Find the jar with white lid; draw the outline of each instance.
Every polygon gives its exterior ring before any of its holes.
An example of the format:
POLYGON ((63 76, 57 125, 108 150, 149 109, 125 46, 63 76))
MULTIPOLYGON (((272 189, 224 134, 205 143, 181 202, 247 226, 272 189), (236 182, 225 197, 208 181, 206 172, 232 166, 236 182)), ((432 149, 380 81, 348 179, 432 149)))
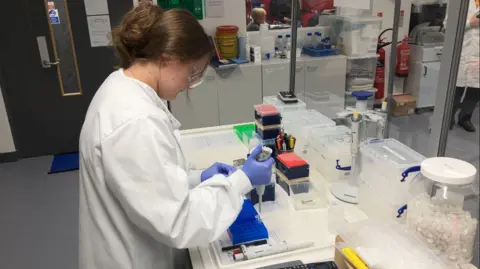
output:
POLYGON ((410 191, 413 197, 408 204, 407 224, 412 229, 418 232, 429 247, 452 264, 462 264, 469 263, 473 256, 473 247, 477 228, 478 220, 473 218, 469 212, 463 209, 465 199, 471 197, 478 198, 478 190, 474 183, 477 171, 475 167, 469 163, 461 160, 445 157, 436 157, 424 160, 419 168, 420 172, 410 183, 410 191))

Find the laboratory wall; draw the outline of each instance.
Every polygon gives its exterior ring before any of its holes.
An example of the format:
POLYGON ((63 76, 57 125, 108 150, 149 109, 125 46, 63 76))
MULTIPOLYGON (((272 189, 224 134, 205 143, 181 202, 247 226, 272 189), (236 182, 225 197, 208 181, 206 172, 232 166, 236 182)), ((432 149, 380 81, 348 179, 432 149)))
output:
MULTIPOLYGON (((372 11, 372 15, 377 16, 379 12, 382 16, 382 29, 392 28, 393 26, 394 9, 395 1, 389 0, 370 0, 373 1, 372 11)), ((400 41, 405 35, 408 35, 410 19, 411 15, 411 8, 412 0, 401 0, 401 15, 399 27, 399 33, 398 37, 400 41)), ((391 41, 392 33, 391 31, 382 36, 386 38, 386 42, 391 41)))
POLYGON ((209 35, 214 35, 216 31, 216 27, 219 25, 235 25, 239 27, 240 33, 246 33, 246 18, 245 20, 246 9, 245 0, 229 0, 224 2, 224 16, 219 18, 205 18, 200 21, 201 24, 209 35))
POLYGON ((9 122, 8 119, 5 104, 2 92, 0 87, 0 154, 15 152, 15 147, 9 122))

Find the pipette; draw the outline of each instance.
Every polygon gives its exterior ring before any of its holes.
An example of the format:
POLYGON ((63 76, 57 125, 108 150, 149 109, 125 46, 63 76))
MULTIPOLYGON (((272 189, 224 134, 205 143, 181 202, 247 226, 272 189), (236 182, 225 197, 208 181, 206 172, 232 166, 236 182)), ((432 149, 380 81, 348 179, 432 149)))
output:
MULTIPOLYGON (((271 157, 273 150, 267 147, 262 147, 262 151, 256 158, 257 161, 262 162, 266 161, 271 157)), ((258 196, 259 202, 259 212, 262 212, 262 207, 263 197, 265 190, 265 185, 260 185, 262 186, 256 186, 255 188, 258 196)))

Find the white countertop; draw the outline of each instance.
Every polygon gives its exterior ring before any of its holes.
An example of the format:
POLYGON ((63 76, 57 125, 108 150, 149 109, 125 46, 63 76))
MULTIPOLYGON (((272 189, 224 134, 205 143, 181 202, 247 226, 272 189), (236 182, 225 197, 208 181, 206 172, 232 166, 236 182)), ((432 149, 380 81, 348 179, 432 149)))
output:
MULTIPOLYGON (((203 248, 193 248, 189 249, 192 265, 194 269, 216 269, 227 268, 231 269, 246 268, 256 268, 289 261, 300 260, 305 263, 329 260, 333 260, 335 234, 330 233, 328 227, 328 207, 320 209, 295 211, 291 205, 286 211, 274 212, 270 212, 262 213, 261 215, 267 226, 272 225, 276 226, 287 231, 288 235, 302 238, 298 240, 309 240, 322 241, 321 244, 308 249, 295 251, 288 253, 280 254, 248 261, 239 262, 232 265, 224 265, 218 263, 213 250, 211 246, 203 248)), ((323 176, 315 170, 311 170, 310 175, 311 181, 317 189, 325 191, 329 204, 337 203, 342 205, 345 219, 349 222, 355 222, 369 218, 355 205, 349 204, 341 202, 331 195, 330 190, 331 184, 325 180, 323 176)), ((194 163, 198 161, 198 166, 203 166, 207 163, 212 163, 215 161, 230 163, 237 158, 244 158, 247 151, 245 147, 231 147, 226 150, 221 148, 217 148, 203 152, 197 155, 189 157, 189 161, 194 163)), ((232 126, 221 126, 215 127, 182 131, 182 136, 213 134, 220 131, 231 130, 232 126)), ((476 269, 476 266, 468 265, 461 268, 464 269, 476 269)), ((277 189, 283 190, 277 184, 277 189)))

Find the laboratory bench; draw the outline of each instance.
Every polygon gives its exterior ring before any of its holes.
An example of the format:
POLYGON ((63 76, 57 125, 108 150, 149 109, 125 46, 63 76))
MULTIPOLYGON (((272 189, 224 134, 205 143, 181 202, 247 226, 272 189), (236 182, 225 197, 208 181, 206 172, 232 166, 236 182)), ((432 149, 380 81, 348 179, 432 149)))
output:
MULTIPOLYGON (((182 129, 190 129, 248 122, 251 121, 252 115, 251 109, 256 104, 262 103, 262 97, 275 95, 280 91, 289 91, 290 59, 283 59, 275 58, 270 60, 265 60, 260 63, 250 63, 242 64, 232 68, 220 69, 208 67, 203 84, 194 89, 180 93, 175 100, 171 102, 171 109, 173 114, 182 124, 182 129)), ((347 60, 346 56, 341 55, 322 57, 312 57, 303 55, 297 59, 295 89, 297 96, 301 97, 306 93, 326 93, 337 96, 343 100, 345 93, 346 70, 347 60)))
MULTIPOLYGON (((329 227, 342 222, 355 222, 367 219, 369 217, 355 205, 343 203, 332 196, 329 190, 332 184, 314 169, 310 170, 310 179, 315 187, 326 195, 326 203, 324 208, 296 211, 282 188, 277 185, 276 190, 276 199, 280 205, 280 209, 272 210, 265 210, 260 214, 267 227, 280 231, 284 239, 288 241, 315 242, 315 246, 304 249, 226 265, 219 262, 214 252, 212 244, 207 247, 189 249, 193 269, 203 269, 228 268, 232 269, 245 268, 257 268, 292 261, 300 260, 305 263, 333 260, 334 254, 335 235, 329 227), (344 218, 338 217, 338 220, 329 219, 330 209, 336 205, 341 205, 344 218)), ((203 169, 208 167, 211 163, 218 162, 232 163, 235 159, 244 158, 248 150, 243 144, 235 144, 227 141, 224 145, 218 146, 219 141, 214 137, 223 132, 232 131, 232 125, 195 129, 182 131, 182 139, 201 138, 205 139, 205 145, 194 145, 202 150, 191 152, 192 145, 187 146, 184 151, 189 162, 195 169, 203 169)), ((477 269, 472 265, 462 267, 462 269, 477 269)))

